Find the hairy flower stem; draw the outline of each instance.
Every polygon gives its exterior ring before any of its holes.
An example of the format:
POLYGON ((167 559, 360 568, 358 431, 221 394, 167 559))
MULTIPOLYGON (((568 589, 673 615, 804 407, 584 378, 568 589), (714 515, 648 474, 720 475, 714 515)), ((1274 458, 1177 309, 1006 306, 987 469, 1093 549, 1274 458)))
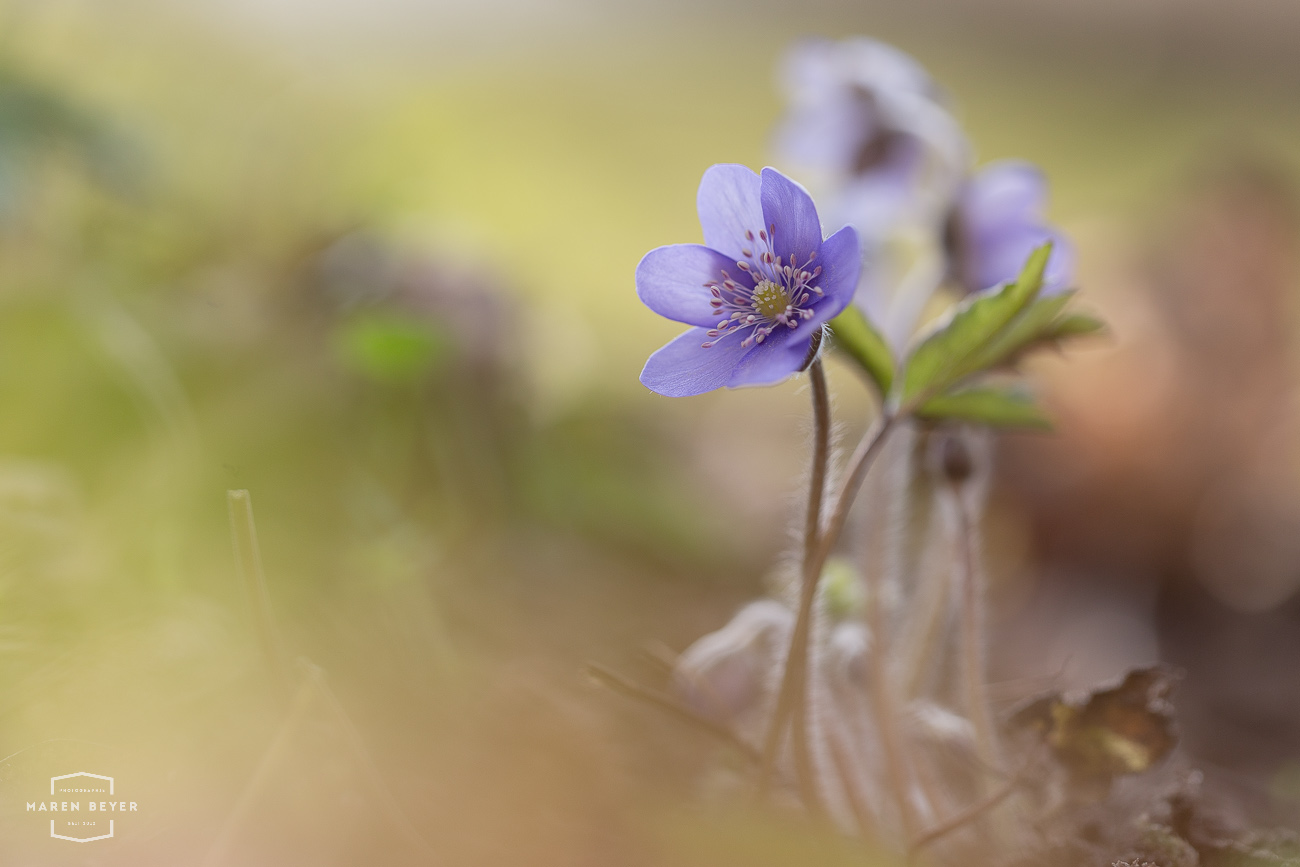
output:
POLYGON ((812 392, 813 414, 813 454, 805 528, 803 562, 798 610, 777 702, 763 748, 759 785, 760 797, 767 792, 787 721, 793 715, 794 758, 801 797, 812 812, 821 812, 807 735, 807 676, 809 639, 811 631, 813 606, 821 570, 820 564, 812 571, 818 553, 821 511, 829 460, 830 420, 830 402, 823 364, 819 357, 813 360, 808 369, 812 392))
MULTIPOLYGON (((759 780, 759 797, 767 794, 787 721, 793 716, 803 717, 806 699, 809 643, 816 590, 827 558, 844 529, 852 503, 896 419, 886 414, 866 433, 850 459, 850 469, 836 497, 829 518, 820 532, 820 510, 829 454, 829 403, 823 371, 818 359, 810 368, 813 385, 815 435, 814 458, 798 611, 774 711, 763 747, 763 759, 759 780)), ((817 809, 812 778, 811 760, 805 736, 800 744, 800 725, 796 723, 795 742, 796 769, 799 774, 801 791, 811 809, 817 809)), ((910 815, 905 800, 899 805, 905 816, 910 815)), ((915 825, 905 821, 909 834, 915 825)), ((893 752, 888 741, 884 749, 893 752)))
POLYGON ((870 694, 882 749, 888 786, 897 804, 901 828, 905 839, 911 839, 919 828, 912 799, 905 740, 898 728, 898 713, 894 683, 888 662, 888 653, 885 643, 886 628, 880 583, 877 579, 869 606, 869 626, 874 641, 868 657, 870 694))
POLYGON ((986 768, 1001 769, 1001 758, 988 690, 987 677, 985 590, 978 562, 977 528, 962 492, 954 485, 953 494, 957 528, 956 538, 957 556, 962 596, 961 656, 962 674, 968 716, 973 726, 979 758, 986 768))
MULTIPOLYGON (((882 644, 877 644, 870 653, 872 694, 889 786, 897 803, 904 836, 910 838, 918 828, 904 762, 904 741, 896 726, 898 718, 882 644)), ((868 471, 884 445, 899 416, 886 413, 866 432, 849 461, 850 470, 842 484, 816 553, 816 571, 811 574, 818 575, 845 526, 854 500, 864 481, 868 471)), ((878 592, 871 603, 873 636, 883 636, 883 611, 878 592)))

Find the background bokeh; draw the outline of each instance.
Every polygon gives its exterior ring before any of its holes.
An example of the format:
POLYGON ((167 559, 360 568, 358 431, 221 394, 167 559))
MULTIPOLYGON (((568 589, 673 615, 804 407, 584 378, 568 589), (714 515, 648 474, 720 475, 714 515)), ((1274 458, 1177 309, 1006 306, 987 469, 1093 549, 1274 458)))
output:
MULTIPOLYGON (((764 165, 781 105, 773 74, 783 48, 796 36, 869 34, 914 53, 949 90, 982 158, 1021 157, 1041 164, 1053 184, 1052 217, 1078 242, 1083 303, 1113 322, 1110 340, 1033 367, 1060 419, 1058 439, 1008 439, 1004 483, 989 515, 990 560, 1009 622, 997 658, 1007 677, 1057 676, 1078 687, 1158 655, 1186 666, 1189 741, 1246 790, 1300 798, 1291 599, 1296 514, 1290 410, 1297 223, 1289 190, 1300 171, 1300 7, 1288 2, 980 2, 548 4, 534 2, 11 0, 0 6, 0 749, 0 852, 9 864, 205 864, 385 864, 691 865, 861 862, 851 847, 712 807, 700 772, 713 746, 701 735, 589 685, 581 668, 591 658, 654 681, 637 651, 651 639, 678 651, 755 595, 782 550, 803 461, 805 401, 800 382, 671 402, 636 382, 643 359, 677 330, 638 304, 631 271, 649 247, 698 237, 693 201, 700 173, 715 161, 764 165), (327 686, 300 708, 267 667, 232 556, 226 489, 249 489, 283 655, 318 665, 327 686), (44 820, 22 810, 53 774, 110 773, 142 810, 90 855, 44 836, 44 820)), ((870 401, 849 370, 834 367, 838 412, 849 429, 862 426, 870 401)))

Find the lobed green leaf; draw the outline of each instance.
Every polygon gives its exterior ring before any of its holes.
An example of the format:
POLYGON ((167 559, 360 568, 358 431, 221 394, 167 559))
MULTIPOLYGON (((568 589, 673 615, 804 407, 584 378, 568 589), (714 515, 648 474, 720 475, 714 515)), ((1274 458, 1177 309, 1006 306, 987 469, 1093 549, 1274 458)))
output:
MULTIPOLYGON (((1031 340, 1036 333, 1031 328, 1012 328, 1024 311, 1035 301, 1041 288, 1043 275, 1051 250, 1050 243, 1037 248, 1030 256, 1016 280, 973 295, 956 305, 949 317, 918 344, 907 360, 896 396, 897 405, 909 408, 926 402, 931 396, 945 392, 961 380, 990 366, 990 360, 1006 350, 1009 341, 1023 341, 1025 333, 1031 340)), ((1037 327, 1039 331, 1059 312, 1058 308, 1037 327)))
POLYGON ((1053 424, 1037 405, 1032 396, 1020 391, 1004 388, 980 386, 939 395, 924 402, 916 411, 917 416, 931 421, 956 420, 1002 428, 1022 428, 1038 430, 1050 430, 1053 424))
POLYGON ((1071 290, 1045 298, 1039 297, 1030 304, 1005 328, 986 344, 975 356, 971 365, 977 370, 985 370, 1009 363, 1034 345, 1050 339, 1055 324, 1075 292, 1071 290))

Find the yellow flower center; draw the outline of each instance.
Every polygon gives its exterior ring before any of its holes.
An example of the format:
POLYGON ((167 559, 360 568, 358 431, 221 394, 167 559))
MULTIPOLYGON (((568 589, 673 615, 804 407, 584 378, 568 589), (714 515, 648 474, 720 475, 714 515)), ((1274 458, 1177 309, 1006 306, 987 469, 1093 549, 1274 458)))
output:
POLYGON ((752 302, 754 310, 768 320, 774 320, 778 316, 786 311, 790 303, 790 298, 786 288, 770 280, 762 280, 755 287, 752 294, 752 302))

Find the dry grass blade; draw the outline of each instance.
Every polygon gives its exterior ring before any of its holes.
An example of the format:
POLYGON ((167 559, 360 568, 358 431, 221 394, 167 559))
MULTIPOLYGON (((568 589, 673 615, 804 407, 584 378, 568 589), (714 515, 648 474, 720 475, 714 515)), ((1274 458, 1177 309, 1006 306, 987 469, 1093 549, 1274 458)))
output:
POLYGON ((613 671, 594 663, 587 663, 586 672, 595 682, 620 694, 653 705, 675 717, 728 743, 748 759, 757 764, 761 763, 762 757, 756 748, 738 737, 729 729, 693 712, 676 701, 672 697, 634 682, 613 671))

